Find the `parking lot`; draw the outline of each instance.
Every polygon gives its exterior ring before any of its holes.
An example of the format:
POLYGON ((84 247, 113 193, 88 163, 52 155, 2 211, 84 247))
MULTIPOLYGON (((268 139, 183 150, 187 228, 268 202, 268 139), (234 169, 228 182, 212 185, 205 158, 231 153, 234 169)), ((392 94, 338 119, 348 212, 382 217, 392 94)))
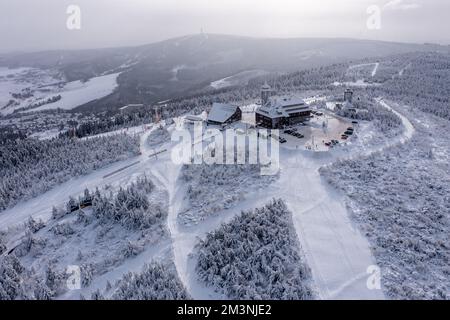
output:
POLYGON ((280 136, 283 147, 301 149, 305 149, 319 151, 325 151, 349 140, 357 128, 357 125, 351 121, 336 117, 334 115, 327 112, 318 112, 310 121, 303 124, 298 124, 280 131, 280 136))

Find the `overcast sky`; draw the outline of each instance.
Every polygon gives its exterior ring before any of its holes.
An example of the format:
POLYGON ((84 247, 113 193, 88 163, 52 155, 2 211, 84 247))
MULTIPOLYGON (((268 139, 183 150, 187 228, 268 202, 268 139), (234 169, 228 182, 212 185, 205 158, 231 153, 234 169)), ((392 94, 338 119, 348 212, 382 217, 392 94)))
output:
POLYGON ((74 49, 124 46, 144 44, 182 35, 199 33, 202 28, 204 32, 264 37, 345 37, 407 42, 433 42, 450 45, 450 0, 68 0, 0 0, 0 52, 17 51, 29 51, 53 49, 74 49), (69 30, 66 26, 68 16, 66 12, 69 5, 78 5, 81 10, 81 30, 69 30), (367 29, 367 9, 372 5, 377 5, 381 12, 380 29, 367 29))

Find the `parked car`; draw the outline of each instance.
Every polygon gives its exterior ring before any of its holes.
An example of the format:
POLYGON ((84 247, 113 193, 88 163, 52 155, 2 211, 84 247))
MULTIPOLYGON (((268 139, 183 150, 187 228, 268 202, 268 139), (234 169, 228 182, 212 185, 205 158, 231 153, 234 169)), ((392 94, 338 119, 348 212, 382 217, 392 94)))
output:
POLYGON ((281 143, 285 143, 288 141, 284 138, 281 138, 280 136, 279 141, 281 143))
POLYGON ((348 136, 344 134, 340 137, 344 140, 345 140, 349 137, 348 136))
POLYGON ((358 124, 358 121, 352 121, 352 124, 358 124))
POLYGON ((350 135, 354 134, 353 133, 353 131, 351 131, 347 130, 347 132, 346 130, 344 134, 349 136, 350 135))

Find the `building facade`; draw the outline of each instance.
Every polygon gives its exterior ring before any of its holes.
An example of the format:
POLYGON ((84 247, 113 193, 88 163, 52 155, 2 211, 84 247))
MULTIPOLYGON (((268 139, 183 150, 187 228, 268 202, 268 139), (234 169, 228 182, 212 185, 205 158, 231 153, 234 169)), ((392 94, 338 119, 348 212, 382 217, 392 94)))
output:
POLYGON ((218 103, 213 103, 212 108, 208 115, 207 119, 207 123, 213 125, 219 125, 228 124, 242 119, 242 111, 238 106, 230 104, 218 103))
POLYGON ((262 127, 273 129, 279 129, 310 120, 311 114, 311 110, 307 104, 300 98, 291 95, 289 96, 280 96, 270 97, 267 103, 259 108, 256 112, 255 119, 256 117, 256 125, 262 127))

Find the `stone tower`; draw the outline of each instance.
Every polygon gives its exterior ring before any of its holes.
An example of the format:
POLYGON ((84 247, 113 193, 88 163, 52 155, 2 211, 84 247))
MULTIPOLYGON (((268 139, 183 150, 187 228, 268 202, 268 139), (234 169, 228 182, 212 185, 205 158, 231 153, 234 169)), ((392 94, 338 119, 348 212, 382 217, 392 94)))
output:
POLYGON ((261 88, 261 103, 263 106, 267 104, 268 101, 270 96, 271 96, 272 90, 270 86, 266 82, 261 88))

